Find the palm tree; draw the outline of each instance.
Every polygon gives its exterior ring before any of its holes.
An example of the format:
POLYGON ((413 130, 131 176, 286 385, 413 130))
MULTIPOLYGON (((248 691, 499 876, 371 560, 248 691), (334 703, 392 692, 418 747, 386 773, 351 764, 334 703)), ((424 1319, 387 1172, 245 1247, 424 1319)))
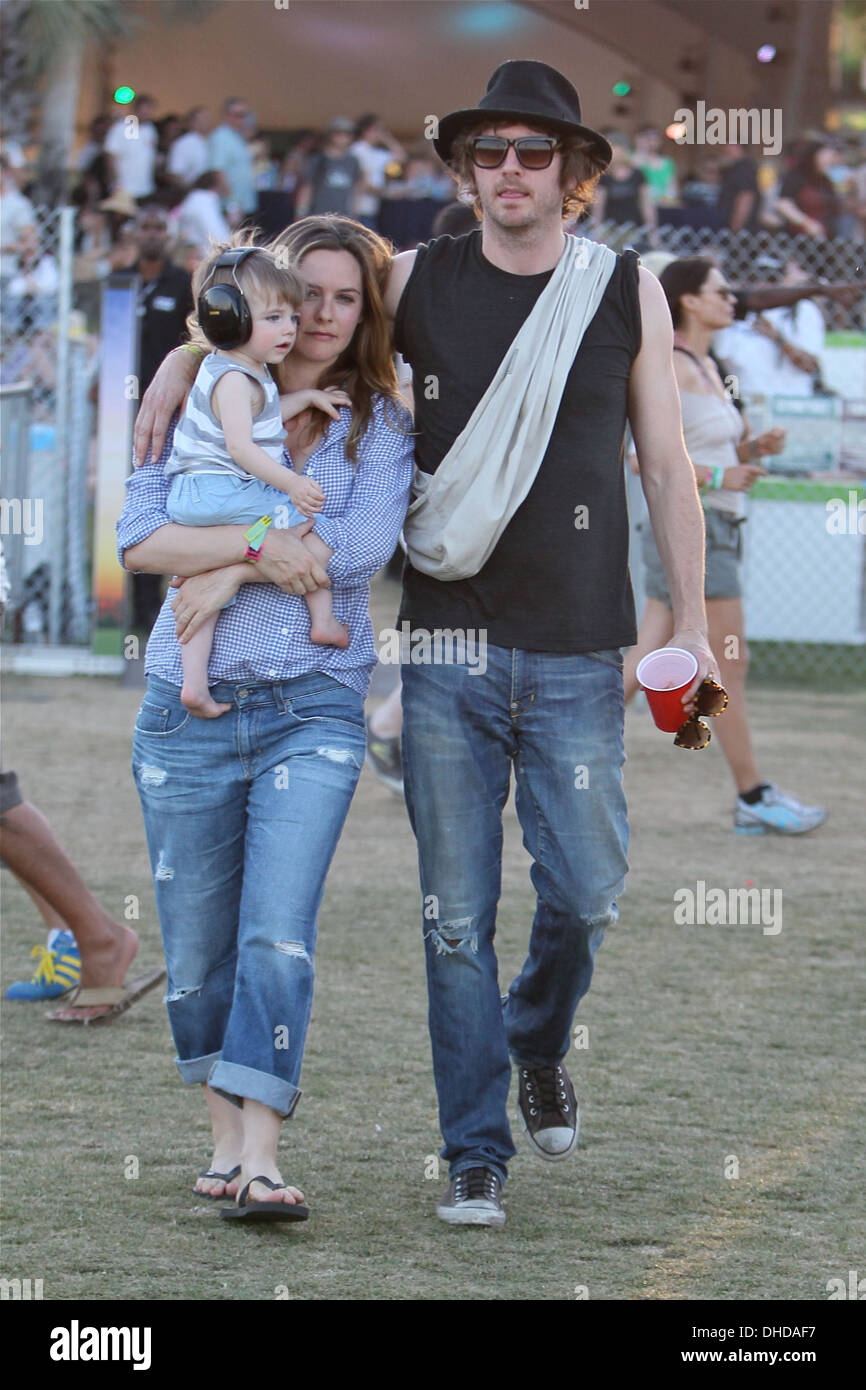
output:
MULTIPOLYGON (((41 104, 38 165, 36 177, 36 198, 52 206, 64 198, 78 104, 84 53, 89 43, 105 44, 132 36, 146 26, 146 20, 132 12, 126 0, 5 0, 0 77, 6 90, 4 120, 7 135, 26 138, 34 105, 41 104)), ((200 18, 211 6, 214 0, 161 0, 161 14, 181 23, 200 18)))

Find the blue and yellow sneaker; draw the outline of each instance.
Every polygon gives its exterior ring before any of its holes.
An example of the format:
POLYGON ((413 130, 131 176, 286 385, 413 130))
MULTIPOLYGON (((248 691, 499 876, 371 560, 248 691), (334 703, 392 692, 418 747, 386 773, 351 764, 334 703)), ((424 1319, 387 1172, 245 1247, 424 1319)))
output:
POLYGON ((31 981, 19 981, 10 985, 6 992, 7 999, 27 1002, 54 999, 66 993, 80 983, 81 963, 77 944, 71 932, 64 930, 50 933, 47 946, 38 945, 33 947, 30 954, 38 959, 31 981))

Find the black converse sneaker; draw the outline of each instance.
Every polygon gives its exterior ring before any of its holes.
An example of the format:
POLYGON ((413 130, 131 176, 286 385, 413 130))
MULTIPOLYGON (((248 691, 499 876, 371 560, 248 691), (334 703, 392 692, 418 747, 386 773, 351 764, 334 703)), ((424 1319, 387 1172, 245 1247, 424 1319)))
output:
POLYGON ((518 1115, 532 1147, 538 1156, 549 1161, 558 1161, 569 1155, 577 1147, 580 1121, 579 1107, 571 1081, 564 1066, 560 1063, 552 1067, 532 1068, 518 1066, 519 1087, 518 1115))
POLYGON ((437 1215, 448 1224, 473 1224, 502 1227, 507 1217, 500 1200, 501 1182, 497 1174, 490 1168, 479 1166, 459 1171, 437 1204, 437 1215))

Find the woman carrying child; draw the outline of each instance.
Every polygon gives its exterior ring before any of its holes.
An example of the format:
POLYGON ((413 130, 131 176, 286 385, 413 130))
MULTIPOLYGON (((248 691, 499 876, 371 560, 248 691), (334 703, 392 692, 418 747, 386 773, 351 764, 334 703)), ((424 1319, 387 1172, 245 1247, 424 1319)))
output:
MULTIPOLYGON (((206 1198, 238 1197, 222 1214, 245 1218, 300 1220, 307 1214, 300 1189, 284 1184, 276 1159, 281 1120, 294 1112, 313 991, 317 914, 330 864, 365 756, 363 702, 376 653, 367 609, 370 578, 390 557, 408 507, 413 455, 409 413, 400 404, 381 298, 391 260, 387 245, 368 229, 341 217, 306 218, 281 236, 279 263, 292 265, 305 283, 293 351, 271 362, 268 350, 251 360, 263 366, 258 386, 266 398, 269 370, 290 416, 283 466, 321 491, 295 489, 294 478, 277 491, 300 499, 316 519, 285 529, 265 524, 177 525, 166 510, 171 484, 163 472, 171 455, 171 430, 158 460, 148 457, 129 479, 126 506, 118 523, 118 552, 127 569, 172 574, 184 579, 179 589, 170 591, 147 646, 148 685, 136 726, 132 762, 144 816, 168 971, 168 1008, 179 1069, 187 1084, 202 1084, 212 1123, 215 1148, 194 1190, 206 1198), (219 718, 194 718, 180 695, 185 680, 181 642, 218 613, 207 665, 208 698, 225 707, 219 718), (313 643, 304 596, 329 591, 336 620, 347 625, 348 645, 313 643), (297 393, 329 393, 310 399, 299 415, 297 393), (307 549, 311 535, 331 554, 307 549)), ((165 382, 188 364, 187 386, 198 371, 193 352, 178 348, 161 370, 165 382)), ((274 354, 290 342, 291 328, 274 328, 274 354)), ((243 466, 253 474, 254 453, 242 446, 243 466)), ((256 397, 250 397, 250 420, 255 421, 256 397)), ((208 347, 198 329, 192 339, 208 347)))

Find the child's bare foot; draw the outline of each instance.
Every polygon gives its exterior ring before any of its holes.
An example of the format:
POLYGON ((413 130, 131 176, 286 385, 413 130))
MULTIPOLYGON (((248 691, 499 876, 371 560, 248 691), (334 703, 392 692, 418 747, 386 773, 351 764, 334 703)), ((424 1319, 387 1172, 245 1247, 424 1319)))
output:
POLYGON ((180 696, 181 702, 188 711, 197 717, 209 719, 218 717, 232 707, 227 703, 219 703, 214 700, 207 689, 201 690, 184 682, 180 696))
POLYGON ((331 646, 343 649, 349 648, 350 636, 348 626, 331 617, 330 621, 311 621, 310 638, 312 643, 331 646))

